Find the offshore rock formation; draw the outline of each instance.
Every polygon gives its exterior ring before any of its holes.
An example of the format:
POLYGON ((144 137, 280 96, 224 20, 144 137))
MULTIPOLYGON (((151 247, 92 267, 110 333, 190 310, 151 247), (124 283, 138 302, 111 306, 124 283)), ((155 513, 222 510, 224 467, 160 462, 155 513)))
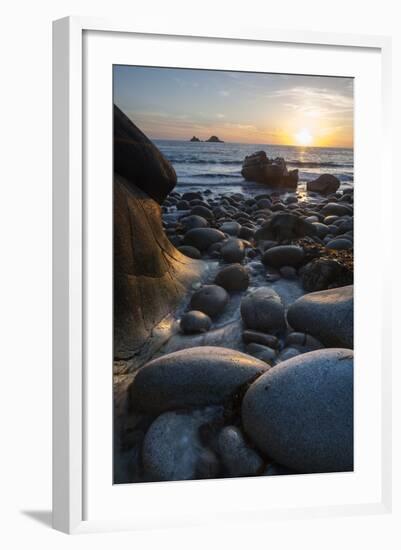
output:
POLYGON ((206 142, 212 142, 223 143, 225 142, 221 140, 221 139, 214 135, 211 136, 211 137, 206 140, 206 142))
POLYGON ((199 277, 203 269, 203 263, 181 254, 170 242, 163 231, 160 204, 176 184, 176 175, 172 166, 140 130, 115 106, 114 111, 114 358, 119 359, 132 359, 134 368, 145 362, 154 351, 151 336, 156 328, 167 315, 174 310, 185 295, 190 284, 199 277))
POLYGON ((276 188, 285 188, 296 189, 298 182, 298 169, 288 171, 284 158, 279 157, 275 159, 269 159, 264 151, 259 151, 245 157, 242 168, 241 174, 246 180, 264 184, 276 188))

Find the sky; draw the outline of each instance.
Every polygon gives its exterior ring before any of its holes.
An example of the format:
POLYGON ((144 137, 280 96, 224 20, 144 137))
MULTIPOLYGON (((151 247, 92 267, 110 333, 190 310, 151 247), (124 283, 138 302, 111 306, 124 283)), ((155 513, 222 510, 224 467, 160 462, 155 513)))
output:
POLYGON ((203 70, 125 66, 114 66, 114 103, 151 139, 167 139, 188 140, 194 135, 203 140, 214 134, 226 142, 335 147, 353 147, 353 78, 347 78, 203 70))

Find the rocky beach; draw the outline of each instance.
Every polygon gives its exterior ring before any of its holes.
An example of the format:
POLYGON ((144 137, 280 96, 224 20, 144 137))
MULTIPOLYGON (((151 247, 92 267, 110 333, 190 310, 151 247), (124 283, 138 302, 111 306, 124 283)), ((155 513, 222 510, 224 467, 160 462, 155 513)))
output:
MULTIPOLYGON (((120 483, 353 471, 353 186, 331 170, 305 178, 288 158, 270 156, 264 151, 247 147, 250 153, 237 158, 241 190, 209 182, 202 186, 184 187, 177 183, 175 165, 120 109, 114 109, 114 483, 120 483)), ((194 135, 189 147, 208 147, 211 154, 230 146, 217 138, 201 144, 194 135)))

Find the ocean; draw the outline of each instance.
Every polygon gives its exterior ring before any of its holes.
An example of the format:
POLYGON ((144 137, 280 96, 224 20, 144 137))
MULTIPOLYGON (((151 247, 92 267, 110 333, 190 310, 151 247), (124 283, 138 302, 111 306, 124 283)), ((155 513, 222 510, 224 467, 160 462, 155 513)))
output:
POLYGON ((241 168, 245 156, 260 150, 264 150, 269 158, 282 157, 286 160, 288 169, 299 168, 299 190, 305 188, 306 182, 316 178, 323 173, 329 173, 338 177, 342 187, 348 187, 353 185, 353 149, 265 145, 260 144, 221 143, 178 141, 168 140, 154 140, 155 144, 173 165, 177 174, 177 183, 176 190, 180 192, 191 190, 197 190, 204 191, 209 188, 213 194, 236 192, 251 194, 260 193, 261 189, 260 185, 245 181, 241 174, 241 168))

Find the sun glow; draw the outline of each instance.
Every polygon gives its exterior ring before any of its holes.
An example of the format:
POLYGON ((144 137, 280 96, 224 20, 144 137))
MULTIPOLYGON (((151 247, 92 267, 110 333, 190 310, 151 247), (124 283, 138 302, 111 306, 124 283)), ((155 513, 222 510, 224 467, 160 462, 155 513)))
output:
POLYGON ((313 137, 309 130, 304 128, 295 134, 295 139, 298 145, 304 146, 308 146, 312 144, 313 138, 313 137))

